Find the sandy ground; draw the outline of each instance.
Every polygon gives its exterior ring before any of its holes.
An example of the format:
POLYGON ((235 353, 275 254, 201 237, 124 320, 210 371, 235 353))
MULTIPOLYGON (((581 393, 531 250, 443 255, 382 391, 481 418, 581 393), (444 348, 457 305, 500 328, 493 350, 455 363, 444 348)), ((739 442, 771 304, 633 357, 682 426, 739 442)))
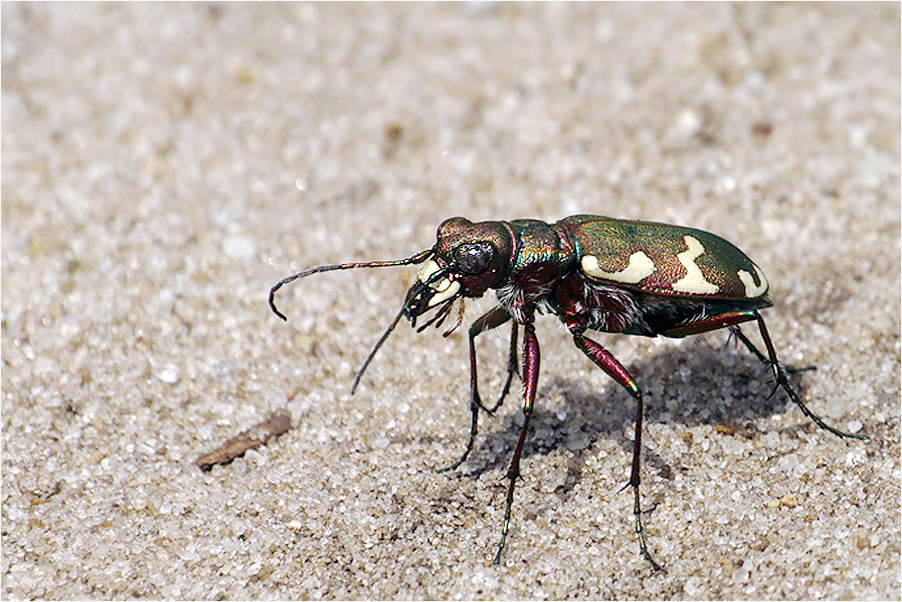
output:
MULTIPOLYGON (((2 4, 2 598, 433 598, 900 599, 900 21, 899 4, 440 4, 2 4), (843 440, 819 429, 769 387, 767 370, 720 332, 680 341, 597 335, 636 377, 648 396, 643 505, 650 549, 667 571, 655 574, 637 552, 627 490, 634 406, 628 395, 578 353, 552 316, 538 321, 543 361, 537 406, 503 563, 491 567, 503 512, 505 470, 518 434, 518 388, 496 417, 484 417, 474 453, 458 472, 435 474, 462 453, 468 433, 466 331, 416 333, 402 324, 376 358, 354 396, 349 391, 355 371, 401 304, 416 267, 319 275, 286 288, 279 299, 288 324, 269 313, 265 296, 277 279, 305 267, 341 260, 403 258, 433 245, 435 228, 445 217, 556 219, 576 212, 665 221, 715 231, 745 250, 768 274, 775 306, 764 313, 778 350, 789 365, 818 367, 792 379, 812 409, 834 425, 870 436, 867 442, 843 440), (291 430, 229 464, 201 473, 195 459, 281 410, 290 416, 291 430)), ((481 338, 482 386, 488 399, 501 390, 507 328, 481 338)), ((468 320, 492 306, 486 299, 468 305, 468 320)))

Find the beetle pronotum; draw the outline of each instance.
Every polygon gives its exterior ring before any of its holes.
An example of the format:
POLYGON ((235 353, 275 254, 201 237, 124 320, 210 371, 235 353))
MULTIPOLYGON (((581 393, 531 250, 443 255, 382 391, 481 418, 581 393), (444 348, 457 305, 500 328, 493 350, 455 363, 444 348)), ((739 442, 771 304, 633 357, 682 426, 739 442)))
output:
POLYGON ((465 452, 447 470, 458 468, 472 451, 477 433, 479 410, 491 413, 501 404, 517 371, 518 333, 522 327, 523 422, 507 475, 509 481, 501 536, 493 563, 498 563, 508 535, 515 485, 537 390, 540 355, 534 324, 536 312, 556 315, 571 333, 575 346, 636 399, 635 433, 629 486, 634 493, 635 530, 643 557, 657 570, 661 569, 648 550, 642 527, 639 492, 643 397, 638 385, 619 361, 598 343, 586 336, 587 331, 679 338, 727 327, 759 360, 769 365, 776 385, 818 426, 838 436, 866 440, 865 436, 837 431, 808 409, 788 381, 759 310, 772 306, 767 296, 769 285, 761 269, 727 240, 700 230, 651 222, 631 221, 577 214, 552 224, 530 219, 473 223, 458 216, 439 225, 435 246, 404 259, 319 266, 280 280, 270 291, 269 304, 276 316, 288 320, 275 306, 275 293, 285 284, 316 273, 347 269, 424 264, 406 295, 404 303, 355 376, 352 394, 373 357, 403 316, 415 327, 418 316, 435 311, 418 332, 433 324, 440 326, 459 299, 480 297, 494 288, 499 304, 473 322, 469 329, 471 430, 465 452), (484 407, 478 391, 475 337, 512 320, 507 379, 500 399, 492 408, 484 407), (739 330, 739 323, 756 321, 767 354, 763 353, 739 330))

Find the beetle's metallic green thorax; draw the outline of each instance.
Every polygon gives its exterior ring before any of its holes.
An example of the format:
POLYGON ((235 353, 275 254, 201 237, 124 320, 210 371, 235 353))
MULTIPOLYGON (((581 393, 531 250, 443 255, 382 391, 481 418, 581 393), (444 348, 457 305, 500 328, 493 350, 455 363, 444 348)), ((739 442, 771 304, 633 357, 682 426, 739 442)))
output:
POLYGON ((555 282, 572 268, 575 258, 573 246, 567 238, 561 237, 557 231, 547 223, 535 219, 512 220, 509 224, 517 241, 517 249, 510 269, 509 284, 521 289, 530 290, 555 282))

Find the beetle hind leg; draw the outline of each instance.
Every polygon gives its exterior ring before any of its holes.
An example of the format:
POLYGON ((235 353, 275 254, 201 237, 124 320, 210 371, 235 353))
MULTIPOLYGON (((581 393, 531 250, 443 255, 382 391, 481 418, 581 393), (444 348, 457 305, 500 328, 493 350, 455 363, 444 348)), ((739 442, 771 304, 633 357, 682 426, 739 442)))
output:
MULTIPOLYGON (((749 338, 745 336, 738 325, 729 326, 730 333, 730 337, 727 342, 728 345, 733 338, 742 343, 762 364, 770 366, 771 360, 760 351, 749 338)), ((814 371, 818 368, 813 365, 800 367, 788 366, 783 366, 784 371, 788 374, 795 374, 801 372, 814 371)))
POLYGON ((769 335, 762 316, 756 309, 754 316, 767 352, 767 356, 760 352, 748 338, 740 332, 738 326, 732 326, 731 330, 753 355, 771 368, 775 384, 774 392, 779 388, 783 389, 792 402, 800 408, 804 414, 818 426, 840 437, 867 440, 867 436, 848 433, 839 430, 826 424, 823 420, 809 409, 792 387, 786 374, 788 370, 784 369, 779 362, 772 342, 769 335))

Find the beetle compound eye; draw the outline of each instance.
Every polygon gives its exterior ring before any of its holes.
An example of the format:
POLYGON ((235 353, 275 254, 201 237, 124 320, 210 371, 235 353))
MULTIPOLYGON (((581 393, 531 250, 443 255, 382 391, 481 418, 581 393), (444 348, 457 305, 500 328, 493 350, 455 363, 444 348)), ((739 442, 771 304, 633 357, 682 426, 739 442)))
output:
POLYGON ((455 251, 454 256, 456 267, 463 273, 472 275, 484 273, 489 267, 496 255, 496 250, 493 244, 485 241, 479 242, 470 242, 461 244, 455 251))

